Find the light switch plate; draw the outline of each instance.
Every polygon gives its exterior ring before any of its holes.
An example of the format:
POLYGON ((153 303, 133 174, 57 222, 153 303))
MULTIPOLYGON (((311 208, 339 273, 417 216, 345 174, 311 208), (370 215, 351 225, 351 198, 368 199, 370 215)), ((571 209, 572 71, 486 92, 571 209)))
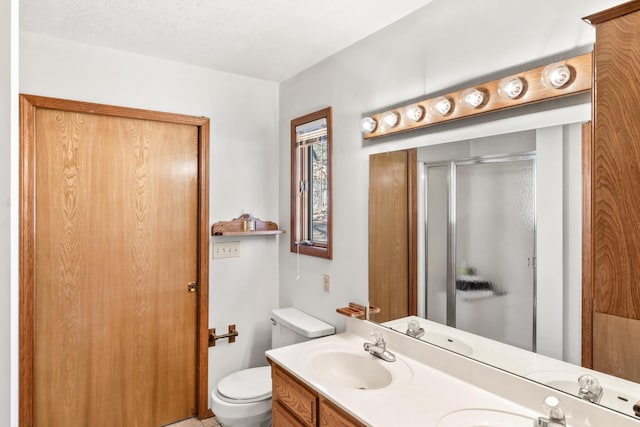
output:
POLYGON ((231 241, 229 242, 220 242, 214 243, 213 248, 213 259, 229 258, 234 257, 240 257, 240 241, 231 241))
POLYGON ((323 276, 323 290, 328 293, 332 292, 331 291, 331 278, 330 274, 325 273, 323 276))

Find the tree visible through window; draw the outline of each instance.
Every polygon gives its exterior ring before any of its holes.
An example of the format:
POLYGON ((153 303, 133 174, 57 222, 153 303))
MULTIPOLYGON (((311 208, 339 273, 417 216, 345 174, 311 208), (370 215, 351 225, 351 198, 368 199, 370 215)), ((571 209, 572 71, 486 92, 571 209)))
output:
POLYGON ((292 161, 291 200, 291 251, 327 258, 331 258, 331 167, 331 148, 330 144, 331 134, 331 109, 329 108, 295 119, 291 123, 292 161))

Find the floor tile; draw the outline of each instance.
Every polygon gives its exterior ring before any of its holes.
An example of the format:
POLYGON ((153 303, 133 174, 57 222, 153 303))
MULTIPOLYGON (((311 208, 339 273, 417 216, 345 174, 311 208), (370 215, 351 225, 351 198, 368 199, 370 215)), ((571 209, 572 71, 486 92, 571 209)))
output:
POLYGON ((166 426, 167 427, 202 427, 202 423, 200 421, 195 418, 191 418, 166 426))
POLYGON ((215 417, 213 417, 203 420, 201 420, 202 424, 203 427, 219 427, 220 425, 215 417))

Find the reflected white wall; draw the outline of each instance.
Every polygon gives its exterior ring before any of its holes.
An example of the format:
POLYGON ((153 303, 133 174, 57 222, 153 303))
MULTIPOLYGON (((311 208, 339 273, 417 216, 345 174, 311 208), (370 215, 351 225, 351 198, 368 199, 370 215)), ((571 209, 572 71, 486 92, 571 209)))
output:
POLYGON ((536 132, 536 147, 538 167, 536 175, 537 272, 537 349, 539 353, 559 359, 563 359, 563 336, 562 332, 563 312, 563 260, 563 188, 562 184, 563 152, 562 127, 539 128, 536 132))

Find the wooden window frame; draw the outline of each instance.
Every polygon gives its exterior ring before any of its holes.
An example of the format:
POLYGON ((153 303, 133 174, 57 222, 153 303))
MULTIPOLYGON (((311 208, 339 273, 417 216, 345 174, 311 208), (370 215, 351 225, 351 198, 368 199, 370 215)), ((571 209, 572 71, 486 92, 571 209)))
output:
POLYGON ((332 259, 332 153, 332 108, 328 107, 291 120, 291 183, 290 196, 291 210, 290 221, 291 225, 290 242, 290 248, 291 252, 328 259, 332 259), (300 200, 298 196, 299 190, 299 183, 297 178, 300 167, 308 168, 306 164, 302 165, 298 158, 297 147, 296 128, 301 125, 324 118, 327 122, 327 234, 327 243, 311 241, 311 245, 298 245, 298 230, 302 227, 308 227, 310 206, 301 206, 300 200))

